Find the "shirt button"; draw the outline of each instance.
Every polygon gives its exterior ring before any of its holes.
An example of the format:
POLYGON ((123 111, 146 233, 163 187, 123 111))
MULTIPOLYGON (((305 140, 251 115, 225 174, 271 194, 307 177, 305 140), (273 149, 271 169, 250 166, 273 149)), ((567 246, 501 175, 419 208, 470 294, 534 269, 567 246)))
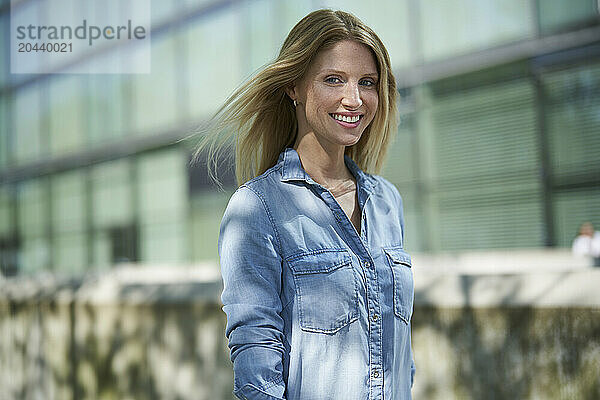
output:
POLYGON ((378 378, 379 376, 379 370, 375 369, 374 369, 372 373, 373 378, 378 378))
POLYGON ((377 321, 379 317, 377 314, 373 314, 372 316, 372 320, 373 322, 377 322, 377 321))
POLYGON ((364 260, 363 264, 365 268, 370 268, 371 266, 371 264, 369 260, 364 260))

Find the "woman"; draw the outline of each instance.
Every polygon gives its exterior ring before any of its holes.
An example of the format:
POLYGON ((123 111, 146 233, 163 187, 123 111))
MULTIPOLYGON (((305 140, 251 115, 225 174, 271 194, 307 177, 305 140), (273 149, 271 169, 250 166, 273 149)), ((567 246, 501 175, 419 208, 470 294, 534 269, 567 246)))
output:
MULTIPOLYGON (((224 284, 222 300, 227 318, 226 332, 234 368, 234 394, 241 399, 409 399, 414 372, 411 349, 410 324, 413 306, 413 282, 410 257, 403 249, 404 231, 401 198, 394 186, 382 178, 362 171, 379 171, 390 139, 396 128, 396 89, 387 52, 377 35, 353 15, 340 11, 320 10, 308 14, 290 32, 276 60, 233 94, 217 115, 218 126, 233 126, 236 140, 236 172, 240 186, 231 198, 222 221, 218 248, 224 284)), ((222 145, 214 142, 211 154, 222 145)))

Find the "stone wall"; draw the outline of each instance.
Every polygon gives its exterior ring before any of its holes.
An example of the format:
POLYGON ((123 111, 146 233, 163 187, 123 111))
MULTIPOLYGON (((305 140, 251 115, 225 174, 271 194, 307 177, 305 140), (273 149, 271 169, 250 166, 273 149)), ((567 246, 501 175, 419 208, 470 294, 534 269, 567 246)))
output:
MULTIPOLYGON (((124 268, 99 276, 90 276, 80 280, 41 277, 0 282, 0 400, 22 399, 232 399, 232 373, 224 333, 225 319, 218 300, 221 288, 218 272, 204 268, 124 268)), ((504 272, 500 274, 461 274, 456 272, 416 273, 416 304, 413 320, 413 340, 417 373, 413 392, 416 399, 600 399, 600 270, 582 268, 574 270, 541 271, 524 274, 504 272)))
MULTIPOLYGON (((221 285, 217 279, 204 280, 191 278, 189 283, 168 281, 161 283, 123 279, 123 273, 80 281, 46 282, 21 280, 7 283, 0 287, 0 399, 136 399, 232 399, 232 373, 224 333, 225 319, 218 302, 221 285)), ((130 270, 125 275, 138 275, 130 270)), ((144 273, 153 274, 149 268, 144 273)))
POLYGON ((413 393, 415 399, 558 399, 589 400, 600 399, 600 313, 598 309, 586 308, 541 308, 514 306, 490 308, 442 308, 427 306, 419 306, 413 318, 413 341, 417 371, 413 393))

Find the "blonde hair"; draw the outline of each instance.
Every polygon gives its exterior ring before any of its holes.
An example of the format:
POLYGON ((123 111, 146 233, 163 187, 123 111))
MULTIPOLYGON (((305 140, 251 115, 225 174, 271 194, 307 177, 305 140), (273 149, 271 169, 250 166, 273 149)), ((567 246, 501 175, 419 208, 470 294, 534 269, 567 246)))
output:
POLYGON ((297 133, 297 121, 293 104, 284 89, 303 77, 317 54, 343 40, 351 40, 369 47, 374 55, 379 75, 378 89, 379 102, 374 118, 357 143, 346 148, 346 152, 364 172, 379 173, 391 138, 397 129, 396 86, 388 53, 378 36, 358 18, 347 12, 322 9, 309 13, 293 27, 283 44, 278 57, 235 91, 218 110, 209 123, 207 133, 201 138, 191 162, 196 162, 204 150, 208 149, 208 168, 210 176, 218 183, 216 172, 218 155, 228 145, 235 144, 235 163, 237 183, 242 184, 264 172, 275 164, 281 151, 294 143, 297 133))

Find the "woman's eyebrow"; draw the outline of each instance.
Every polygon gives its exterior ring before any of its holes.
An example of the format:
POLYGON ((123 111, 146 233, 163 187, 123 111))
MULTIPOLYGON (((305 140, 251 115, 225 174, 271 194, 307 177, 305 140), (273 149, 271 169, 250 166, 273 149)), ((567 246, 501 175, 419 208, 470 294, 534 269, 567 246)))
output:
MULTIPOLYGON (((334 69, 325 69, 324 68, 323 73, 334 73, 342 75, 346 75, 347 74, 346 72, 334 69)), ((378 77, 378 73, 377 72, 374 72, 370 73, 362 74, 362 76, 376 77, 376 78, 378 77)))

